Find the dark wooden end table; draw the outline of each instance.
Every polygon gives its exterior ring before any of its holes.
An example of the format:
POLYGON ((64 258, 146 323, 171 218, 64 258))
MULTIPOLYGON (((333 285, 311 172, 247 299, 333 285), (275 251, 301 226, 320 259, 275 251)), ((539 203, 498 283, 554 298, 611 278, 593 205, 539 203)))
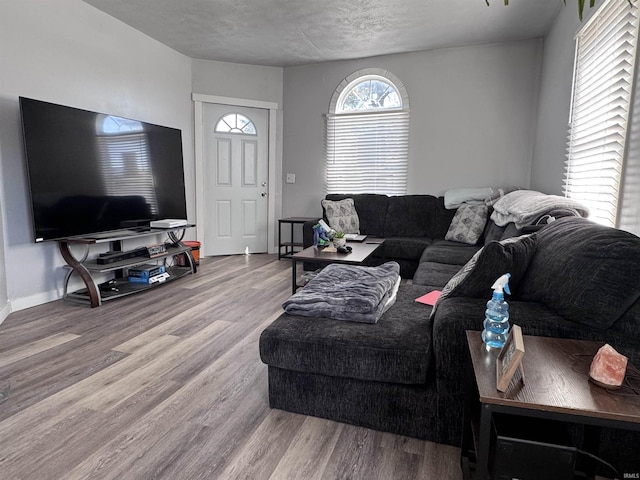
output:
MULTIPOLYGON (((640 431, 640 397, 616 395, 588 381, 588 371, 591 359, 604 342, 597 342, 529 336, 524 336, 525 353, 522 361, 527 382, 523 385, 516 377, 504 394, 496 390, 496 351, 487 352, 482 341, 480 331, 466 331, 472 366, 468 373, 467 403, 463 428, 462 451, 462 468, 466 478, 472 477, 466 452, 474 451, 476 460, 473 478, 477 480, 489 479, 491 436, 493 417, 496 413, 582 424, 587 428, 607 427, 640 431), (479 425, 474 419, 473 406, 480 401, 479 425)), ((597 431, 590 429, 589 448, 596 447, 594 441, 597 431)), ((627 472, 626 475, 638 475, 638 472, 627 472)))
POLYGON ((348 254, 336 252, 332 253, 324 251, 323 247, 312 246, 285 258, 291 259, 292 267, 292 294, 296 292, 297 288, 297 262, 312 262, 317 264, 326 265, 334 263, 357 265, 364 265, 372 256, 384 243, 384 239, 371 237, 362 242, 348 242, 348 246, 352 247, 352 251, 348 254))
POLYGON ((294 227, 297 226, 302 227, 307 221, 317 221, 318 217, 288 217, 277 220, 279 224, 278 229, 278 259, 287 258, 298 251, 302 250, 303 244, 302 239, 298 242, 295 241, 294 236, 294 227), (282 226, 288 224, 290 227, 289 241, 282 241, 282 226))

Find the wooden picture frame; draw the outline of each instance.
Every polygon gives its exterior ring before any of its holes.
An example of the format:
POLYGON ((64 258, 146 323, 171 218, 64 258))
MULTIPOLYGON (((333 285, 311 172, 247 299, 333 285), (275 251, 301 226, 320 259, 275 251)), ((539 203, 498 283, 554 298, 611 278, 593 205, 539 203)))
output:
POLYGON ((496 360, 496 378, 497 390, 505 393, 517 369, 520 371, 523 384, 524 382, 524 371, 522 367, 522 359, 525 353, 523 337, 521 328, 517 325, 513 325, 506 341, 496 360))

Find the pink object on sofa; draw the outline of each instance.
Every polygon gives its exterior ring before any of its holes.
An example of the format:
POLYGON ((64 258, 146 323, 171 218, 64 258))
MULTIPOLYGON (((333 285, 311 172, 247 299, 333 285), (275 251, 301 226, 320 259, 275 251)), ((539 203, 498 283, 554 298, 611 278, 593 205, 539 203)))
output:
POLYGON ((590 369, 589 375, 591 379, 602 386, 615 388, 621 386, 624 379, 628 360, 625 356, 620 354, 612 347, 608 344, 604 344, 598 351, 594 357, 590 369))

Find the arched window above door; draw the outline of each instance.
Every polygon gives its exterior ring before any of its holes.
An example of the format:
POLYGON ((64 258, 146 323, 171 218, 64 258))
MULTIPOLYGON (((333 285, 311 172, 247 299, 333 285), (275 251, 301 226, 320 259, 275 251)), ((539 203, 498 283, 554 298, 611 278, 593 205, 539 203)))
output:
POLYGON ((253 135, 257 135, 256 129, 252 121, 244 115, 237 113, 229 113, 220 118, 216 124, 215 129, 215 133, 233 133, 253 135))

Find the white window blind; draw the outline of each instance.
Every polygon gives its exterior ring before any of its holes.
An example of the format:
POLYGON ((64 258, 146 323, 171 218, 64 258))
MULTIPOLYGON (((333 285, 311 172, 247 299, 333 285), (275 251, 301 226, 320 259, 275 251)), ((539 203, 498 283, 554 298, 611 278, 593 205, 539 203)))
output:
POLYGON ((576 37, 576 60, 568 142, 568 150, 565 173, 565 195, 586 205, 590 210, 590 218, 599 223, 615 227, 616 220, 631 100, 638 29, 638 10, 635 2, 632 7, 627 1, 608 0, 580 31, 576 37))
POLYGON ((394 111, 381 113, 329 114, 326 118, 326 140, 327 166, 326 171, 327 193, 377 193, 391 195, 406 194, 409 134, 409 111, 394 111))

